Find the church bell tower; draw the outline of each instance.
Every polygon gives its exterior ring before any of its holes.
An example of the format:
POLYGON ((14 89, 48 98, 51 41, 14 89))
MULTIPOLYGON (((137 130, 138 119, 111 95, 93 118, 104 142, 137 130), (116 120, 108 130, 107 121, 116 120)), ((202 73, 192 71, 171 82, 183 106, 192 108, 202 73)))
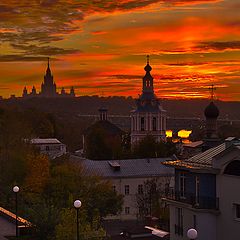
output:
POLYGON ((142 82, 142 93, 136 101, 136 109, 131 112, 131 144, 134 145, 148 135, 152 135, 158 142, 166 139, 166 111, 162 107, 159 100, 154 93, 154 85, 153 78, 150 73, 152 69, 149 63, 149 56, 147 56, 147 63, 144 69, 146 72, 142 82))

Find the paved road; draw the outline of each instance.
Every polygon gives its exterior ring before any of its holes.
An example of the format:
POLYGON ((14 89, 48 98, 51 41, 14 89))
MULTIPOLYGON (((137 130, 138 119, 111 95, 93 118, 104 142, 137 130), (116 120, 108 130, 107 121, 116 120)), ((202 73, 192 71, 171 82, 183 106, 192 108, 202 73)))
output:
POLYGON ((8 236, 16 234, 15 233, 15 224, 11 223, 2 217, 0 215, 0 240, 5 240, 7 239, 3 237, 7 235, 8 235, 8 236))

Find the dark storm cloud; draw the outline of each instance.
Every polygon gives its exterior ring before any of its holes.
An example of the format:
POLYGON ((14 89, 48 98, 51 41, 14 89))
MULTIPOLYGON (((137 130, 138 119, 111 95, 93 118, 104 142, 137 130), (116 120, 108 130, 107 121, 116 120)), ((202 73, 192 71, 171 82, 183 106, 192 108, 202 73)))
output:
POLYGON ((18 61, 20 62, 27 61, 25 62, 30 61, 30 62, 37 61, 46 61, 46 57, 40 56, 41 57, 37 56, 31 56, 17 55, 11 54, 13 55, 0 55, 0 62, 18 62, 18 61))
MULTIPOLYGON (((64 39, 65 35, 72 33, 76 31, 81 31, 79 24, 76 24, 76 21, 82 21, 86 15, 97 12, 129 11, 138 8, 142 8, 154 3, 163 3, 172 5, 185 4, 196 4, 204 2, 215 2, 215 0, 127 0, 97 0, 93 1, 85 0, 78 1, 74 0, 31 0, 33 1, 25 0, 1 0, 0 7, 0 43, 8 42, 19 49, 21 44, 23 50, 28 44, 30 49, 32 45, 47 45, 53 42, 64 39)), ((73 50, 63 49, 63 54, 67 54, 73 50)), ((39 54, 39 48, 36 48, 35 54, 39 54)), ((41 53, 45 52, 43 46, 42 49, 41 53)), ((57 48, 54 51, 58 53, 57 48)))
POLYGON ((35 55, 33 54, 40 55, 50 55, 48 56, 55 55, 61 55, 68 54, 77 53, 81 52, 79 50, 71 49, 65 49, 56 47, 48 46, 44 46, 40 47, 35 45, 24 45, 12 44, 12 48, 13 47, 16 49, 24 51, 25 55, 35 55))
POLYGON ((123 79, 139 79, 143 77, 139 75, 138 75, 111 75, 112 78, 123 79))
POLYGON ((233 41, 221 42, 217 42, 212 41, 208 42, 202 42, 194 48, 201 50, 213 50, 217 51, 230 50, 240 50, 240 41, 233 41))

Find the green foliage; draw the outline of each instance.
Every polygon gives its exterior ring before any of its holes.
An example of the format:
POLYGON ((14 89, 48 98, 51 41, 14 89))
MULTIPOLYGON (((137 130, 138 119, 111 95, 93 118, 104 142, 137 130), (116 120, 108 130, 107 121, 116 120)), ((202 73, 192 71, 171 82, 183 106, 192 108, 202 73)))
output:
POLYGON ((166 177, 157 178, 153 178, 144 182, 143 188, 143 192, 140 194, 136 194, 136 201, 137 205, 140 210, 140 218, 144 218, 147 216, 154 216, 162 220, 168 220, 169 218, 169 213, 165 205, 161 199, 167 195, 168 193, 171 176, 164 176, 166 177))
MULTIPOLYGON (((79 212, 79 219, 80 217, 79 226, 79 233, 80 239, 86 240, 89 239, 101 240, 102 238, 103 240, 106 235, 106 234, 105 230, 101 227, 100 222, 100 217, 97 210, 93 208, 94 217, 92 223, 89 223, 87 220, 86 212, 80 209, 79 212)), ((56 240, 75 239, 76 239, 76 233, 77 235, 76 227, 77 229, 76 210, 74 209, 62 209, 61 213, 60 214, 60 220, 58 225, 56 225, 55 232, 56 240)))
MULTIPOLYGON (((19 199, 19 214, 34 224, 36 231, 36 240, 41 240, 54 239, 57 235, 59 240, 64 238, 60 230, 66 223, 64 215, 71 222, 70 218, 76 219, 71 214, 73 212, 73 201, 78 198, 82 200, 83 206, 81 209, 80 220, 82 230, 82 238, 89 239, 89 238, 102 239, 105 233, 101 227, 101 219, 109 214, 115 214, 121 209, 122 201, 122 197, 113 192, 110 184, 98 176, 91 176, 87 175, 82 167, 73 165, 66 156, 51 162, 47 157, 39 154, 39 152, 32 148, 25 140, 34 137, 51 137, 57 134, 59 127, 51 115, 32 110, 21 112, 17 110, 4 110, 0 112, 0 173, 0 205, 10 210, 14 211, 14 196, 11 188, 16 184, 20 186, 19 199), (68 209, 72 209, 69 214, 68 209)), ((72 232, 67 235, 72 236, 72 232)), ((71 239, 70 237, 64 239, 71 239)))
POLYGON ((176 153, 177 151, 174 143, 170 141, 164 142, 166 141, 156 142, 155 138, 151 135, 149 135, 144 138, 138 143, 134 146, 133 151, 133 157, 138 158, 147 158, 164 157, 168 157, 176 153))

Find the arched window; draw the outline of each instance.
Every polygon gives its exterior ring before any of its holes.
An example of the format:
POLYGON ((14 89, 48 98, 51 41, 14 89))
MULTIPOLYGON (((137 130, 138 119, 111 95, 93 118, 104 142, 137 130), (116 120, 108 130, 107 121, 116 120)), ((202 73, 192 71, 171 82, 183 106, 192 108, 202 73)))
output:
POLYGON ((152 130, 155 131, 157 130, 157 121, 156 117, 153 117, 152 122, 152 130))
POLYGON ((240 161, 235 160, 235 161, 230 162, 226 167, 224 171, 224 174, 231 175, 240 176, 240 161))

